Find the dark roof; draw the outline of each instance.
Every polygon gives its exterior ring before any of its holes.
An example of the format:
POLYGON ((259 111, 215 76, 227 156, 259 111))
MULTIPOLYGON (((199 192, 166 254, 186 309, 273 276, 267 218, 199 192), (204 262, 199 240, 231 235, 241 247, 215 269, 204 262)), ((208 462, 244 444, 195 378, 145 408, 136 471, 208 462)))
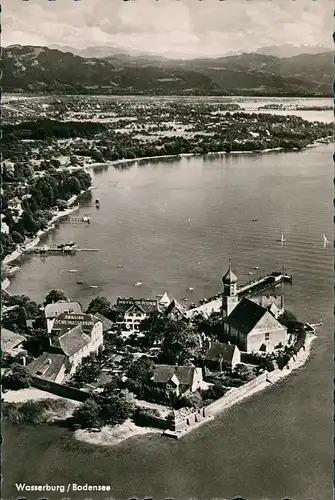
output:
POLYGON ((167 383, 175 374, 179 381, 183 385, 187 385, 191 386, 192 384, 195 370, 195 366, 184 366, 164 365, 156 365, 154 375, 154 382, 159 383, 167 383))
POLYGON ((136 305, 139 308, 144 312, 148 314, 158 309, 158 301, 156 300, 140 298, 141 299, 129 298, 123 298, 119 297, 116 304, 114 308, 117 312, 124 313, 129 310, 132 306, 136 305))
POLYGON ((174 314, 177 316, 185 317, 186 318, 187 317, 186 312, 186 308, 183 307, 177 300, 173 298, 170 303, 167 307, 164 312, 165 315, 174 314))
POLYGON ((93 315, 100 321, 102 322, 103 326, 103 331, 106 332, 110 330, 114 325, 114 322, 110 320, 98 312, 93 315))
POLYGON ((4 328, 1 328, 1 348, 3 352, 8 352, 14 349, 24 342, 27 339, 24 336, 16 333, 4 328))
POLYGON ((252 331, 252 330, 263 316, 267 313, 269 314, 267 310, 258 304, 244 297, 233 310, 229 316, 226 321, 229 325, 237 330, 242 333, 246 335, 252 331))
POLYGON ((234 345, 225 344, 218 342, 214 342, 209 349, 206 354, 206 359, 209 360, 219 360, 220 358, 225 361, 231 361, 233 357, 234 353, 234 351, 238 348, 234 345))
POLYGON ((87 333, 91 333, 93 327, 99 320, 90 314, 80 313, 62 313, 56 317, 52 326, 52 330, 59 330, 64 332, 78 325, 81 325, 84 332, 87 333))
POLYGON ((61 354, 45 352, 36 359, 27 365, 27 369, 31 375, 48 380, 53 381, 55 380, 63 366, 67 360, 66 355, 61 354))
POLYGON ((231 264, 229 261, 229 266, 228 270, 222 279, 223 283, 229 284, 234 283, 235 283, 239 280, 238 279, 231 269, 231 264))
POLYGON ((60 336, 54 341, 53 345, 60 348, 66 356, 71 356, 78 352, 81 349, 91 342, 91 338, 83 332, 81 325, 79 325, 60 336))

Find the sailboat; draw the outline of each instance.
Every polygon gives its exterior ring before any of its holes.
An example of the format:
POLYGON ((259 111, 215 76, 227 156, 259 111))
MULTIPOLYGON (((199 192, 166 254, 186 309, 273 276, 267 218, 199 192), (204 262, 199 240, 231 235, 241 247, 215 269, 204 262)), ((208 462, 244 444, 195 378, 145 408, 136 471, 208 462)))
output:
POLYGON ((281 243, 283 243, 287 240, 284 238, 284 234, 282 232, 281 237, 281 241, 280 239, 281 243))
POLYGON ((324 245, 326 245, 330 242, 329 241, 326 236, 327 235, 323 234, 323 241, 324 245))

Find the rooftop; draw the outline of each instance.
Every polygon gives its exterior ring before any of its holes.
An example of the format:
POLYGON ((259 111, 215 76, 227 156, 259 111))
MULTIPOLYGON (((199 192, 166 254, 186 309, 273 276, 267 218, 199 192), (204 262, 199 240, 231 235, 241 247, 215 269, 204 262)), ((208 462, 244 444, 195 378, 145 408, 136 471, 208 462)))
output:
POLYGON ((269 314, 267 310, 258 304, 244 297, 233 310, 227 319, 227 323, 234 328, 244 334, 250 333, 260 320, 265 314, 269 314))
POLYGON ((209 349, 206 354, 206 359, 209 360, 219 360, 220 358, 225 361, 231 361, 234 355, 235 350, 238 349, 237 346, 228 344, 224 344, 219 342, 214 342, 209 349))
POLYGON ((159 364, 160 365, 156 365, 154 375, 154 382, 159 383, 166 383, 170 380, 175 376, 176 376, 180 384, 185 385, 192 385, 194 374, 196 368, 193 366, 179 366, 159 364))
POLYGON ((65 355, 61 354, 45 352, 36 359, 26 366, 31 375, 51 381, 55 381, 59 373, 66 363, 67 359, 65 355))
POLYGON ((68 331, 69 332, 64 333, 55 340, 53 344, 55 347, 59 347, 64 353, 67 356, 71 356, 75 354, 80 350, 91 342, 91 338, 83 332, 81 325, 77 325, 77 326, 68 331))

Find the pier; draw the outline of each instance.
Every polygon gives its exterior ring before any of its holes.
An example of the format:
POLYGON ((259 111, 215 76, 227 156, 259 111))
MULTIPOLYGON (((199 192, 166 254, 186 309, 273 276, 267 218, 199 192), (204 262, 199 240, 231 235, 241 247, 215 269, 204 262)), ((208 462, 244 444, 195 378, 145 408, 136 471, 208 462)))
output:
POLYGON ((292 282, 292 276, 287 274, 283 272, 272 272, 272 273, 264 276, 244 285, 237 289, 237 295, 241 297, 257 293, 270 287, 277 284, 281 283, 285 281, 292 282))
POLYGON ((39 247, 35 247, 30 249, 29 249, 24 252, 26 254, 37 254, 42 256, 51 255, 75 255, 77 251, 78 252, 98 252, 99 250, 100 249, 88 248, 75 248, 73 247, 69 248, 47 247, 49 248, 39 247))
POLYGON ((89 224, 91 223, 91 219, 92 218, 84 216, 86 217, 70 217, 65 220, 62 221, 62 223, 81 224, 89 224))

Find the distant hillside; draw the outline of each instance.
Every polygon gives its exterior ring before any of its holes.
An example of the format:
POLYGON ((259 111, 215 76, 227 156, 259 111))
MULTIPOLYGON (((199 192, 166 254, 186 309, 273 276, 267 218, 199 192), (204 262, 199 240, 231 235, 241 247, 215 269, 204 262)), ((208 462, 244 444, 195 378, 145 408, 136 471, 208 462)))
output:
POLYGON ((275 45, 264 47, 255 50, 255 53, 265 55, 270 55, 275 56, 280 58, 284 58, 293 57, 302 54, 317 54, 332 51, 331 47, 327 47, 319 45, 314 46, 306 45, 301 45, 285 44, 279 46, 275 45))
POLYGON ((5 92, 28 92, 91 93, 125 94, 182 95, 283 95, 291 96, 324 95, 331 96, 332 70, 332 52, 320 54, 305 54, 290 58, 279 59, 278 57, 259 54, 244 54, 213 59, 171 60, 142 55, 117 54, 103 58, 84 58, 74 54, 44 47, 22 46, 17 45, 2 48, 2 68, 3 72, 2 87, 5 92))

